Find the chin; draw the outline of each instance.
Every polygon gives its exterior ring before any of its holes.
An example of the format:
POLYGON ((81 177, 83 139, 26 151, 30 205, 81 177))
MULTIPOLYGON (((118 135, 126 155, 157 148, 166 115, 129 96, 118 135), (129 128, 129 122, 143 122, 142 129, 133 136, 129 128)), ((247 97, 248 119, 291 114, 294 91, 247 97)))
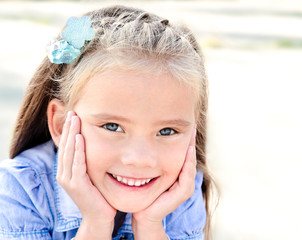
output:
POLYGON ((122 212, 131 213, 139 212, 145 209, 151 205, 152 204, 139 204, 135 203, 129 204, 130 203, 126 203, 122 204, 116 204, 112 205, 114 208, 122 212))

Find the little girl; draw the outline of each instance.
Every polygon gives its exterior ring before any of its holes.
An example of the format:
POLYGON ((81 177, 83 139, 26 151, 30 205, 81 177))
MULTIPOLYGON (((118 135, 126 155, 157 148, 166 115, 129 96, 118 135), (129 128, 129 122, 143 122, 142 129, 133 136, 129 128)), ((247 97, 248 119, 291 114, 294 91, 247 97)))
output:
POLYGON ((209 239, 209 197, 211 181, 206 164, 205 152, 207 99, 207 80, 202 57, 194 37, 187 28, 171 25, 169 21, 137 9, 115 6, 90 12, 79 18, 71 17, 59 37, 48 46, 48 55, 37 70, 30 83, 17 121, 10 152, 11 159, 2 162, 0 168, 0 239, 102 239, 156 240, 167 239, 209 239))

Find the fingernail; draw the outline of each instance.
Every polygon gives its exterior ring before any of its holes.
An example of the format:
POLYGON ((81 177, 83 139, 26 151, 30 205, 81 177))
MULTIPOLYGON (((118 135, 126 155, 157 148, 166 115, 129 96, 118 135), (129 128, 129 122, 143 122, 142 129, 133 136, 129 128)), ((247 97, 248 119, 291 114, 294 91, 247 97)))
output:
POLYGON ((189 150, 192 154, 194 151, 194 147, 192 146, 191 145, 189 150))
POLYGON ((71 121, 72 111, 68 111, 66 121, 70 121, 70 119, 71 121))
POLYGON ((80 141, 80 134, 76 134, 76 145, 78 145, 80 141))
POLYGON ((76 116, 72 116, 71 120, 71 124, 74 125, 76 118, 76 116))

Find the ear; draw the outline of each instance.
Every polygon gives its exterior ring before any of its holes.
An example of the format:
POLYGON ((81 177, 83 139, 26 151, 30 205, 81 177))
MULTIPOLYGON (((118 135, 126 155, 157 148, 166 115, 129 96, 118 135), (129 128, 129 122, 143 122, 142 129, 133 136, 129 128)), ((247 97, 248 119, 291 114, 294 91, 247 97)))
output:
POLYGON ((52 99, 49 103, 47 109, 48 127, 52 138, 56 146, 58 147, 59 145, 60 140, 64 123, 65 121, 65 107, 63 103, 60 100, 56 99, 52 99))

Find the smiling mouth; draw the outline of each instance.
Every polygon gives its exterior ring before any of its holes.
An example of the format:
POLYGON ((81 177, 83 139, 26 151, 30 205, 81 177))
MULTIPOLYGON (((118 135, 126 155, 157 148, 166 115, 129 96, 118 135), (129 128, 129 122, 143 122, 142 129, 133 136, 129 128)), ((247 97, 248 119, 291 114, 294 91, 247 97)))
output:
POLYGON ((144 179, 128 179, 124 177, 113 174, 110 174, 113 178, 119 182, 128 186, 133 186, 138 187, 143 186, 149 183, 153 180, 154 180, 154 178, 144 179))

